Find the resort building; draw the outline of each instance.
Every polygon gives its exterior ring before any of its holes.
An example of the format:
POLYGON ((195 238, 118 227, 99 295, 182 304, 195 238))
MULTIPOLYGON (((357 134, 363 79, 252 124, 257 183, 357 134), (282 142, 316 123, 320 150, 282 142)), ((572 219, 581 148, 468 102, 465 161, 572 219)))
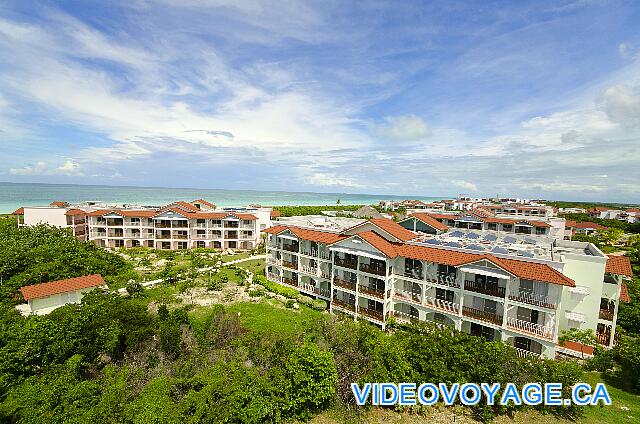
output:
POLYGON ((455 244, 441 240, 434 233, 432 241, 419 241, 422 236, 413 231, 422 221, 416 218, 405 222, 411 229, 386 219, 372 219, 341 230, 285 225, 278 225, 268 229, 266 275, 272 281, 298 289, 301 293, 328 301, 331 311, 366 320, 384 329, 391 319, 402 322, 429 321, 493 340, 500 340, 515 347, 520 354, 553 357, 559 352, 575 354, 575 344, 558 346, 558 338, 562 331, 572 328, 593 329, 602 345, 613 346, 619 301, 629 301, 624 280, 632 275, 629 260, 623 256, 609 257, 589 243, 540 238, 532 245, 524 241, 524 236, 498 236, 491 232, 487 240, 469 239, 463 231, 459 238, 468 242, 455 244))
POLYGON ((42 207, 23 207, 13 213, 21 217, 18 225, 35 225, 43 223, 64 228, 70 228, 76 237, 93 242, 101 247, 116 248, 146 247, 169 250, 200 248, 234 249, 247 250, 255 248, 261 241, 260 231, 270 227, 271 208, 226 209, 218 210, 214 204, 202 199, 191 202, 178 201, 162 207, 121 205, 117 206, 93 203, 76 205, 61 204, 42 207))
POLYGON ((80 303, 85 293, 99 287, 107 286, 101 275, 95 274, 76 278, 54 281, 46 283, 23 286, 20 291, 27 304, 18 305, 17 308, 23 315, 45 315, 62 306, 74 303, 80 303))

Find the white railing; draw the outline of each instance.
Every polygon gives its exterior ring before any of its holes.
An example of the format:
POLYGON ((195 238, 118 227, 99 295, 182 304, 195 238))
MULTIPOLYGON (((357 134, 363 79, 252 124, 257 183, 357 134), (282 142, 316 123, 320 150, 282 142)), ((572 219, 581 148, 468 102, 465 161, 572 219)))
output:
POLYGON ((331 273, 327 271, 321 270, 320 272, 320 276, 323 278, 327 279, 331 279, 331 273))
POLYGON ((267 257, 267 262, 268 264, 277 265, 282 265, 282 260, 280 259, 275 258, 271 257, 267 257))
POLYGON ((431 297, 429 296, 425 296, 424 305, 433 308, 447 312, 457 314, 459 310, 460 306, 459 304, 436 298, 431 297))
POLYGON ((455 276, 443 273, 427 273, 426 278, 428 283, 435 283, 435 284, 449 287, 458 288, 460 287, 460 283, 457 281, 455 276))
POLYGON ((530 357, 537 358, 541 357, 541 354, 536 353, 523 349, 515 347, 514 348, 518 356, 522 358, 526 358, 530 357))
POLYGON ((311 284, 304 283, 300 283, 299 286, 300 290, 303 291, 313 294, 322 296, 328 298, 330 298, 330 291, 327 289, 320 288, 315 286, 311 284))
POLYGON ((414 293, 396 289, 394 291, 394 296, 399 299, 403 301, 407 301, 415 304, 422 305, 421 294, 417 293, 414 293))
POLYGON ((410 314, 405 312, 395 310, 390 314, 398 321, 409 323, 413 321, 419 320, 419 317, 410 314))
POLYGON ((520 290, 515 290, 508 295, 510 300, 533 305, 552 309, 556 309, 557 305, 556 302, 553 301, 546 295, 537 294, 530 291, 520 290))
POLYGON ((305 265, 302 265, 301 264, 300 269, 302 272, 316 276, 317 274, 317 269, 318 268, 305 265))
POLYGON ((532 335, 548 339, 553 339, 553 330, 551 326, 545 326, 538 324, 529 322, 515 318, 511 317, 507 317, 507 327, 513 330, 532 335))
POLYGON ((274 273, 268 273, 267 276, 269 280, 280 283, 282 282, 282 277, 274 273))
POLYGON ((318 253, 318 257, 322 259, 329 260, 330 258, 330 252, 326 252, 320 251, 318 253))
POLYGON ((300 254, 308 256, 317 257, 317 251, 304 249, 301 248, 300 250, 300 254))

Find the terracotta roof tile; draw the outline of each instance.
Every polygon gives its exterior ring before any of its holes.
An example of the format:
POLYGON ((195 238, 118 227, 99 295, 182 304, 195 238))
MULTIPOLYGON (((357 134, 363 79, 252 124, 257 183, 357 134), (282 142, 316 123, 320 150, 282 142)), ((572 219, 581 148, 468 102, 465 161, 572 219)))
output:
POLYGON ((25 300, 47 297, 52 295, 105 285, 105 281, 103 280, 102 276, 97 274, 80 277, 26 286, 19 288, 25 300))
POLYGON ((352 237, 360 237, 372 246, 387 256, 391 258, 395 258, 399 254, 397 248, 402 245, 398 243, 393 243, 376 233, 372 231, 366 231, 368 232, 358 233, 352 237))
POLYGON ((50 203, 50 206, 65 207, 69 204, 67 202, 59 201, 55 201, 50 203))
POLYGON ((342 234, 332 233, 314 230, 306 229, 295 227, 288 227, 291 232, 301 239, 326 244, 332 244, 347 238, 350 237, 342 234))
POLYGON ((65 215, 70 216, 85 215, 88 213, 84 211, 79 209, 70 209, 65 212, 65 215))
POLYGON ((197 199, 191 202, 192 204, 199 203, 204 205, 210 208, 215 208, 216 206, 216 205, 203 199, 197 199))
POLYGON ((620 299, 622 302, 629 303, 631 302, 631 300, 626 283, 622 283, 621 286, 620 299))
POLYGON ((424 213, 414 213, 408 218, 414 217, 427 225, 428 225, 437 230, 444 231, 448 230, 450 228, 444 224, 432 217, 424 213))
POLYGON ((20 208, 13 212, 12 211, 12 215, 24 215, 24 207, 20 207, 20 208))
POLYGON ((406 241, 414 239, 418 236, 417 235, 401 226, 395 222, 389 219, 383 218, 374 218, 367 221, 370 222, 374 225, 391 235, 402 241, 406 241))
POLYGON ((605 271, 608 273, 630 277, 632 277, 633 273, 631 265, 630 260, 627 256, 621 255, 608 255, 605 271))
MULTIPOLYGON (((172 205, 176 205, 183 209, 184 209, 191 212, 196 212, 200 210, 197 207, 190 203, 183 201, 177 201, 172 204, 172 205)), ((171 205, 168 206, 171 207, 171 205)))

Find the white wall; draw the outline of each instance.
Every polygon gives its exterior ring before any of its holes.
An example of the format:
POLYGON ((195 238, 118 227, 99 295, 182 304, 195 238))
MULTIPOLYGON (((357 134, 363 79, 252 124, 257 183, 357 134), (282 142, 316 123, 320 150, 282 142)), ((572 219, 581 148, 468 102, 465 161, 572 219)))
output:
POLYGON ((67 226, 66 213, 67 209, 55 207, 24 207, 24 224, 31 226, 45 223, 53 226, 62 227, 67 226))

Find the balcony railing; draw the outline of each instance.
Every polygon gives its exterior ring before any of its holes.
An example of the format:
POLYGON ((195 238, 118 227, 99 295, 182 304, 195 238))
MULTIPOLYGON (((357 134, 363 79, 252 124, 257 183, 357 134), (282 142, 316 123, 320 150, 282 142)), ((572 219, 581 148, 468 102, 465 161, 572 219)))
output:
POLYGON ((282 278, 282 283, 289 285, 293 287, 298 287, 298 282, 295 280, 288 278, 282 278))
POLYGON ((353 304, 336 299, 333 299, 332 302, 333 305, 338 307, 344 309, 354 312, 355 312, 355 304, 353 304))
POLYGON ((313 275, 316 276, 317 274, 317 269, 318 268, 305 265, 301 265, 300 268, 301 271, 307 274, 313 275))
POLYGON ((400 300, 405 301, 407 301, 418 304, 422 304, 422 300, 421 295, 420 293, 412 292, 405 291, 396 289, 394 292, 394 296, 400 300))
POLYGON ((313 257, 317 257, 317 254, 318 252, 314 250, 302 249, 301 247, 300 252, 300 254, 313 257))
POLYGON ((538 324, 510 317, 507 317, 507 328, 523 333, 547 339, 553 339, 553 330, 551 327, 538 324))
POLYGON ((453 314, 457 314, 459 310, 460 305, 456 303, 428 296, 425 296, 424 303, 427 306, 446 312, 453 314))
POLYGON ((298 267, 297 263, 293 262, 291 262, 283 260, 282 263, 282 265, 288 268, 290 268, 296 270, 298 269, 298 267))
POLYGON ((362 315, 364 315, 380 322, 384 322, 384 316, 382 312, 375 310, 367 308, 361 307, 358 308, 358 313, 362 315))
POLYGON ((282 245, 282 249, 288 251, 296 253, 298 252, 298 245, 284 244, 282 245))
POLYGON ((344 259, 339 257, 335 257, 334 260, 336 266, 338 266, 351 269, 357 269, 357 261, 352 261, 344 259))
POLYGON ((390 311, 389 315, 394 317, 397 321, 408 323, 414 322, 418 322, 419 320, 419 316, 417 315, 412 314, 400 311, 390 311))
POLYGON ((530 304, 535 306, 542 307, 550 309, 556 309, 557 307, 556 303, 551 301, 548 296, 544 295, 537 294, 529 291, 518 291, 509 295, 509 299, 513 301, 530 304))
POLYGON ((522 358, 540 358, 541 354, 536 353, 520 348, 514 347, 518 356, 522 358))
POLYGON ((321 296, 328 298, 330 298, 330 291, 327 289, 320 288, 310 284, 304 283, 300 283, 298 288, 302 291, 313 294, 321 296))
POLYGON ((600 309, 599 312, 599 319, 601 319, 609 321, 613 321, 614 313, 613 311, 605 309, 600 309))
POLYGON ((358 288, 359 292, 375 297, 382 299, 384 299, 384 290, 371 287, 364 285, 358 285, 358 288))
POLYGON ((269 280, 280 283, 282 280, 281 276, 278 275, 274 273, 268 273, 267 275, 269 280))
POLYGON ((462 306, 462 312, 463 316, 487 322, 498 325, 502 325, 502 316, 495 313, 488 312, 465 306, 462 306))
POLYGON ((349 281, 337 278, 334 278, 334 284, 339 287, 347 289, 352 291, 356 291, 356 283, 354 282, 349 281))
POLYGON ((320 272, 321 277, 325 279, 330 279, 331 277, 331 273, 332 272, 321 269, 320 272))
POLYGON ((158 228, 170 228, 172 227, 170 223, 164 223, 156 222, 155 227, 158 228))
POLYGON ((423 274, 421 270, 405 270, 402 275, 406 277, 414 279, 421 280, 423 279, 423 274))
POLYGON ((469 291, 503 298, 505 297, 506 289, 507 288, 493 285, 487 285, 471 280, 465 280, 464 288, 469 291))
POLYGON ((326 252, 320 251, 319 250, 318 257, 322 259, 329 260, 330 258, 330 252, 326 252))
POLYGON ((429 281, 436 284, 449 287, 458 288, 460 287, 460 283, 456 279, 456 275, 454 274, 438 273, 433 276, 428 276, 427 279, 429 281))
POLYGON ((375 265, 369 264, 362 263, 364 264, 360 264, 360 271, 366 272, 372 274, 383 276, 387 275, 386 274, 386 270, 384 266, 380 267, 375 265))
POLYGON ((601 333, 596 331, 595 335, 597 340, 599 344, 607 346, 610 345, 611 338, 611 334, 609 333, 601 333))

